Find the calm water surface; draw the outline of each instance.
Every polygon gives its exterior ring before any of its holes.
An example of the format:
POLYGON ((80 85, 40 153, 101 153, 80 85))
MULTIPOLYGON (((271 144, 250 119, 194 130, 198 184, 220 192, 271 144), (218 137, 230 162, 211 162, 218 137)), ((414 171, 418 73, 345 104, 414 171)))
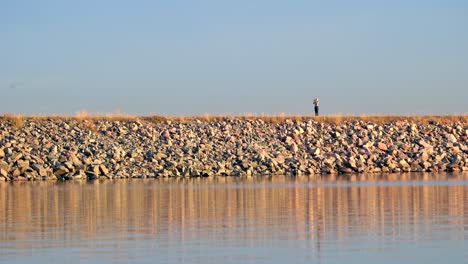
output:
POLYGON ((46 182, 0 183, 0 262, 19 263, 266 263, 468 263, 468 174, 421 174, 369 175, 338 177, 303 177, 224 178, 95 181, 89 182, 46 182))

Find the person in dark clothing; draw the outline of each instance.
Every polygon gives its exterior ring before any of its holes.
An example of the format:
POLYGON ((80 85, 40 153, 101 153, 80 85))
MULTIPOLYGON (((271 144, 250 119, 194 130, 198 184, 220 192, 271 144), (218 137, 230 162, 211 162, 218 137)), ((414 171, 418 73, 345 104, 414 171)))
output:
POLYGON ((318 116, 319 114, 319 105, 320 103, 318 97, 316 97, 313 102, 314 106, 315 116, 318 116))

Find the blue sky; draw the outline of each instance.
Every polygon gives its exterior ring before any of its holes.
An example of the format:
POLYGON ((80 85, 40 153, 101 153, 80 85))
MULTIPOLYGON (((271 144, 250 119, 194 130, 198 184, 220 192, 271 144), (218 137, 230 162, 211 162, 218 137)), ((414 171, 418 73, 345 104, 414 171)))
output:
POLYGON ((321 112, 328 115, 337 114, 369 115, 374 114, 468 114, 468 1, 452 0, 438 1, 420 0, 293 1, 258 0, 214 1, 203 0, 137 1, 0 0, 0 113, 73 115, 77 112, 106 113, 121 112, 133 115, 239 115, 251 113, 272 115, 282 113, 294 115, 312 114, 312 99, 317 96, 321 99, 321 112))

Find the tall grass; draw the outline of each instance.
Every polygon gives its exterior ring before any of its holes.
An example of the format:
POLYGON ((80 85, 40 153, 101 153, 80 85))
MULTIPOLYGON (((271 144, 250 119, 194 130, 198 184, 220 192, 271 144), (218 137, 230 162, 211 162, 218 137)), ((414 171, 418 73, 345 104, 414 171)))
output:
POLYGON ((20 129, 20 128, 24 127, 24 117, 20 115, 6 114, 4 116, 3 114, 2 120, 10 121, 15 128, 20 129))
POLYGON ((280 123, 289 120, 299 122, 310 120, 322 123, 341 124, 345 122, 354 121, 370 122, 380 124, 401 121, 424 124, 431 123, 447 124, 460 122, 463 123, 468 123, 468 115, 423 116, 344 116, 340 115, 330 116, 298 116, 276 115, 272 116, 262 115, 222 116, 211 115, 193 116, 147 116, 138 117, 134 116, 109 114, 105 115, 92 115, 86 112, 80 112, 73 116, 24 116, 8 114, 0 116, 0 120, 11 121, 15 127, 19 128, 23 126, 25 120, 43 121, 48 120, 74 120, 79 123, 101 121, 116 121, 127 122, 138 121, 156 123, 169 122, 195 122, 193 121, 210 122, 232 120, 260 120, 271 123, 280 123))
POLYGON ((260 120, 271 123, 279 123, 287 121, 287 120, 299 122, 310 120, 322 123, 339 124, 346 122, 356 121, 369 122, 379 124, 403 121, 414 123, 426 124, 431 123, 447 124, 460 122, 463 123, 468 123, 468 115, 427 116, 343 116, 339 115, 335 116, 286 116, 284 115, 268 116, 263 115, 259 116, 254 115, 234 116, 205 116, 178 117, 158 116, 141 117, 141 119, 147 121, 155 123, 168 122, 166 121, 183 122, 195 121, 197 120, 207 122, 231 120, 260 120))

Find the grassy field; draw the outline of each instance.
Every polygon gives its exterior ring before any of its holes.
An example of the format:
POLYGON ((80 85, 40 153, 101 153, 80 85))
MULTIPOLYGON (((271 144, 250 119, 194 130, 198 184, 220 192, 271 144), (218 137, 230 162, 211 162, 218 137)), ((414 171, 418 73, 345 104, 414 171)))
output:
POLYGON ((138 116, 116 115, 100 115, 78 114, 74 116, 26 116, 7 114, 2 115, 4 116, 0 116, 0 120, 14 122, 15 126, 22 126, 22 123, 26 120, 44 121, 49 120, 74 120, 78 122, 91 121, 97 121, 101 120, 126 122, 135 121, 145 121, 154 123, 158 123, 170 121, 177 122, 199 121, 208 122, 228 120, 236 119, 243 120, 261 120, 272 123, 279 123, 288 120, 298 121, 313 120, 317 122, 339 124, 348 121, 357 121, 370 122, 380 124, 401 121, 424 124, 431 122, 435 122, 443 124, 460 122, 463 123, 468 123, 468 115, 427 116, 343 116, 339 115, 331 116, 291 116, 281 115, 277 116, 255 115, 233 116, 213 116, 209 115, 199 116, 177 117, 165 116, 138 116))
POLYGON ((313 120, 318 122, 338 124, 348 121, 360 121, 378 123, 384 123, 400 121, 405 121, 417 123, 427 123, 431 122, 446 123, 453 123, 460 122, 464 123, 468 122, 468 115, 464 116, 321 116, 317 117, 313 116, 211 116, 189 117, 163 117, 157 116, 143 117, 143 119, 154 122, 158 122, 170 120, 177 121, 195 120, 208 121, 216 121, 232 119, 249 120, 261 119, 266 122, 277 123, 283 122, 287 120, 299 121, 313 120))

